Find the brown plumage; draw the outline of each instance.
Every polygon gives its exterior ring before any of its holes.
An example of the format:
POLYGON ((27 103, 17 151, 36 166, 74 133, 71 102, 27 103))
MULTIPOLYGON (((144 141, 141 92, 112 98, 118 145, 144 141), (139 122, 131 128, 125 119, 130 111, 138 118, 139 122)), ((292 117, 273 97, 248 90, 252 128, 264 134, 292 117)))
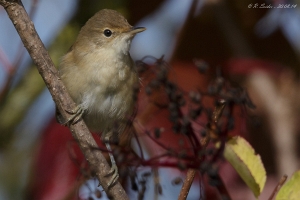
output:
MULTIPOLYGON (((117 12, 112 10, 104 9, 95 14, 82 28, 74 44, 68 53, 62 59, 59 71, 62 80, 72 98, 79 107, 74 113, 78 120, 81 116, 90 130, 98 133, 102 132, 102 138, 107 145, 110 138, 116 134, 121 134, 126 128, 127 121, 131 116, 134 110, 134 88, 139 85, 139 80, 134 63, 129 53, 131 41, 136 34, 146 29, 144 28, 133 28, 122 15, 117 12), (117 130, 113 129, 117 126, 117 130)), ((76 121, 76 117, 67 121, 76 121)))

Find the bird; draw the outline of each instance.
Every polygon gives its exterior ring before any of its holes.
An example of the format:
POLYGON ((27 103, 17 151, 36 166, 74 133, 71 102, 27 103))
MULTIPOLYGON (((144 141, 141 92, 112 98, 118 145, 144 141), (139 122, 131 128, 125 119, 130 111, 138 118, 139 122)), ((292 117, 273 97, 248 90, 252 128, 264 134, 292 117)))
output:
POLYGON ((136 34, 146 30, 144 27, 133 27, 127 21, 119 12, 108 9, 104 9, 99 11, 87 21, 80 31, 75 42, 67 53, 62 58, 59 67, 59 75, 67 90, 73 100, 77 105, 75 109, 69 112, 71 117, 63 121, 59 113, 57 113, 57 118, 60 123, 64 124, 75 123, 82 118, 91 132, 101 133, 101 138, 108 150, 111 162, 111 169, 108 175, 112 174, 112 177, 108 184, 109 187, 116 182, 119 176, 117 165, 111 152, 110 141, 111 139, 120 137, 125 131, 128 120, 133 115, 135 108, 135 99, 136 88, 139 84, 139 78, 135 64, 129 53, 131 42, 136 34))

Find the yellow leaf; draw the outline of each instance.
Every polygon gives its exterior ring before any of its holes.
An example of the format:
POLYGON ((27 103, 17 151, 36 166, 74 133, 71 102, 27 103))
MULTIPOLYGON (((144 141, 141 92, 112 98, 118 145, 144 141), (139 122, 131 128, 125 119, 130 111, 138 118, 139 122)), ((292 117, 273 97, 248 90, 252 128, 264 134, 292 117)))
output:
POLYGON ((231 139, 226 143, 224 151, 224 156, 228 162, 232 165, 240 176, 252 191, 257 198, 264 187, 266 180, 266 172, 262 162, 260 156, 256 154, 254 150, 250 144, 244 139, 242 137, 236 136, 231 139))
POLYGON ((298 200, 300 197, 300 170, 296 172, 295 172, 289 181, 281 188, 276 197, 276 200, 298 200))

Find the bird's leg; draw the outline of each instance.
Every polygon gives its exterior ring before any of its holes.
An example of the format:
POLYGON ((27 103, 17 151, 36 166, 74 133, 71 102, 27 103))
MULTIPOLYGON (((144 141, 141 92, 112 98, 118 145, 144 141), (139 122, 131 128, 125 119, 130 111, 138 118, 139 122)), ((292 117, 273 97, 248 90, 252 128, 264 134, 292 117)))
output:
POLYGON ((82 116, 84 112, 84 108, 80 105, 78 105, 74 108, 76 109, 71 110, 67 110, 65 111, 72 115, 71 117, 66 120, 67 121, 60 123, 64 125, 74 124, 78 122, 82 116))
POLYGON ((110 170, 108 174, 105 176, 109 176, 112 175, 112 177, 108 184, 108 188, 112 186, 112 185, 116 183, 117 179, 119 178, 118 169, 118 168, 115 161, 114 157, 112 153, 112 150, 110 146, 109 140, 109 136, 106 136, 104 142, 108 151, 109 151, 108 153, 111 161, 111 165, 112 165, 110 170))

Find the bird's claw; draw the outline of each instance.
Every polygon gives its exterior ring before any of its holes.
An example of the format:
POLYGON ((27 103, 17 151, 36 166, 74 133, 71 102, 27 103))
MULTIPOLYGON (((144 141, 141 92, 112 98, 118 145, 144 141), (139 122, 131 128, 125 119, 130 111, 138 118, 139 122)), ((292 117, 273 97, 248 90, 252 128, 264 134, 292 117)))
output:
POLYGON ((111 175, 112 175, 112 176, 108 184, 108 188, 109 188, 115 184, 119 177, 118 170, 118 168, 116 164, 113 164, 110 170, 106 176, 107 177, 111 175))
POLYGON ((77 106, 76 107, 76 108, 72 110, 66 110, 66 112, 72 115, 70 118, 68 118, 65 122, 61 123, 65 126, 72 124, 74 124, 78 122, 82 116, 84 112, 84 109, 79 105, 77 106))
POLYGON ((108 188, 109 188, 114 185, 117 181, 119 177, 118 170, 118 168, 115 161, 114 157, 112 153, 112 150, 109 143, 109 136, 107 136, 104 138, 104 142, 109 152, 109 154, 108 152, 111 162, 111 168, 107 175, 106 176, 106 177, 112 175, 112 176, 108 184, 108 188))

